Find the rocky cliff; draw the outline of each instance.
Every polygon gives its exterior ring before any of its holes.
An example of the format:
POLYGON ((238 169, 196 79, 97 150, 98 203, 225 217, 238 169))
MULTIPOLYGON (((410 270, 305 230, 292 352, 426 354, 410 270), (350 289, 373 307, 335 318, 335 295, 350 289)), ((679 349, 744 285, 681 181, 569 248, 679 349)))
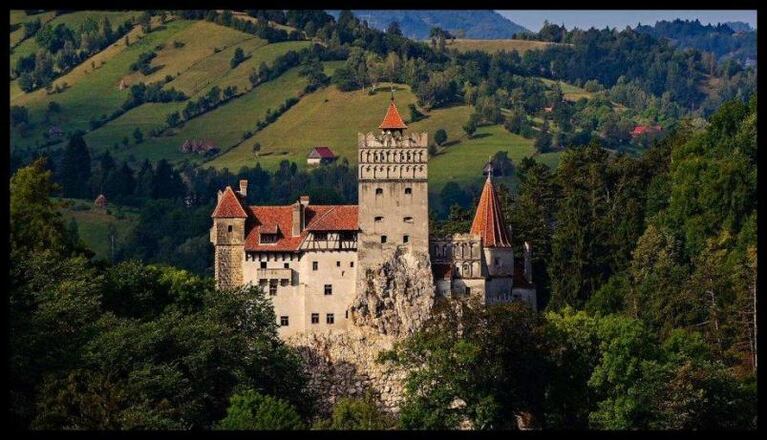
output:
POLYGON ((310 388, 318 398, 321 412, 328 413, 337 399, 346 396, 359 397, 370 390, 377 398, 381 407, 392 413, 397 413, 402 399, 402 382, 406 373, 390 366, 376 362, 379 353, 392 347, 394 342, 416 331, 430 315, 435 302, 435 294, 429 257, 425 254, 398 251, 375 270, 369 270, 358 281, 357 296, 350 309, 353 325, 344 333, 296 335, 287 342, 297 347, 304 358, 306 371, 310 377, 310 388))

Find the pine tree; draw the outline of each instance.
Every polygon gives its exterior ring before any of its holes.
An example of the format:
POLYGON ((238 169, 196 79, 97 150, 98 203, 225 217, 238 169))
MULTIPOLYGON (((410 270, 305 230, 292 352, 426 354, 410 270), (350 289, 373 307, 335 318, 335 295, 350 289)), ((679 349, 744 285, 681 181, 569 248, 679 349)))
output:
POLYGON ((80 133, 77 133, 72 136, 65 150, 62 165, 61 177, 63 193, 64 197, 83 198, 87 198, 91 195, 88 186, 89 180, 91 176, 91 157, 88 147, 80 133))

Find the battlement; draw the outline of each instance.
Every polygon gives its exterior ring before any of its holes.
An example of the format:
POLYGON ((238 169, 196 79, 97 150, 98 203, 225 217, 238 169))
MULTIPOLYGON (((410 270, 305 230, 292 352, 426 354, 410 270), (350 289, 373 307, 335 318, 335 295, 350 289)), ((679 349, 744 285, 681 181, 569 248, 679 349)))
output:
POLYGON ((360 149, 369 148, 428 148, 428 133, 410 133, 401 135, 396 132, 387 132, 380 134, 375 134, 370 132, 366 133, 358 133, 358 146, 360 149))

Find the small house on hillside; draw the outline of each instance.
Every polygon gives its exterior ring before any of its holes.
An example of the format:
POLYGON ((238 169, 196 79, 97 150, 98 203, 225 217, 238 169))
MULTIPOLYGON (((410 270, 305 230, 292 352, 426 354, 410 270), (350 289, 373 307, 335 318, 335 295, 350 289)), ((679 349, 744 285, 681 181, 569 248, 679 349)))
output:
POLYGON ((648 126, 650 125, 637 125, 631 132, 631 137, 634 138, 638 136, 645 135, 651 136, 658 133, 663 130, 660 125, 648 126))
POLYGON ((102 209, 105 209, 107 205, 107 198, 102 194, 101 194, 95 199, 94 204, 95 206, 102 209))
POLYGON ((314 147, 310 152, 307 159, 307 165, 314 165, 327 164, 331 163, 337 159, 337 157, 332 150, 328 147, 314 147))

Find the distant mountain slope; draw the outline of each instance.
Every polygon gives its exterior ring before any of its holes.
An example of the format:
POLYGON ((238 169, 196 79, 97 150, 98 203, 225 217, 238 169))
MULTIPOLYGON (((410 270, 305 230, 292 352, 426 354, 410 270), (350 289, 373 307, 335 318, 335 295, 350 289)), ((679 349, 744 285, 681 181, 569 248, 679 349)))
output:
MULTIPOLYGON (((500 39, 511 38, 514 34, 530 32, 530 31, 495 12, 490 10, 353 10, 354 15, 361 20, 367 20, 372 27, 383 30, 393 21, 397 21, 404 35, 414 39, 424 39, 429 37, 429 33, 432 27, 440 27, 454 33, 463 34, 462 38, 481 39, 500 39)), ((327 11, 337 19, 339 10, 327 11)))
POLYGON ((749 23, 744 22, 740 21, 734 21, 732 22, 725 22, 724 24, 731 28, 733 31, 738 32, 749 32, 754 30, 749 23))
POLYGON ((737 22, 728 24, 708 25, 701 24, 698 20, 692 21, 678 19, 673 21, 658 21, 652 26, 646 25, 637 27, 636 31, 659 37, 667 38, 674 44, 684 48, 692 48, 713 53, 720 60, 728 58, 733 58, 743 63, 753 62, 756 58, 756 32, 752 30, 746 30, 747 24, 737 22))

